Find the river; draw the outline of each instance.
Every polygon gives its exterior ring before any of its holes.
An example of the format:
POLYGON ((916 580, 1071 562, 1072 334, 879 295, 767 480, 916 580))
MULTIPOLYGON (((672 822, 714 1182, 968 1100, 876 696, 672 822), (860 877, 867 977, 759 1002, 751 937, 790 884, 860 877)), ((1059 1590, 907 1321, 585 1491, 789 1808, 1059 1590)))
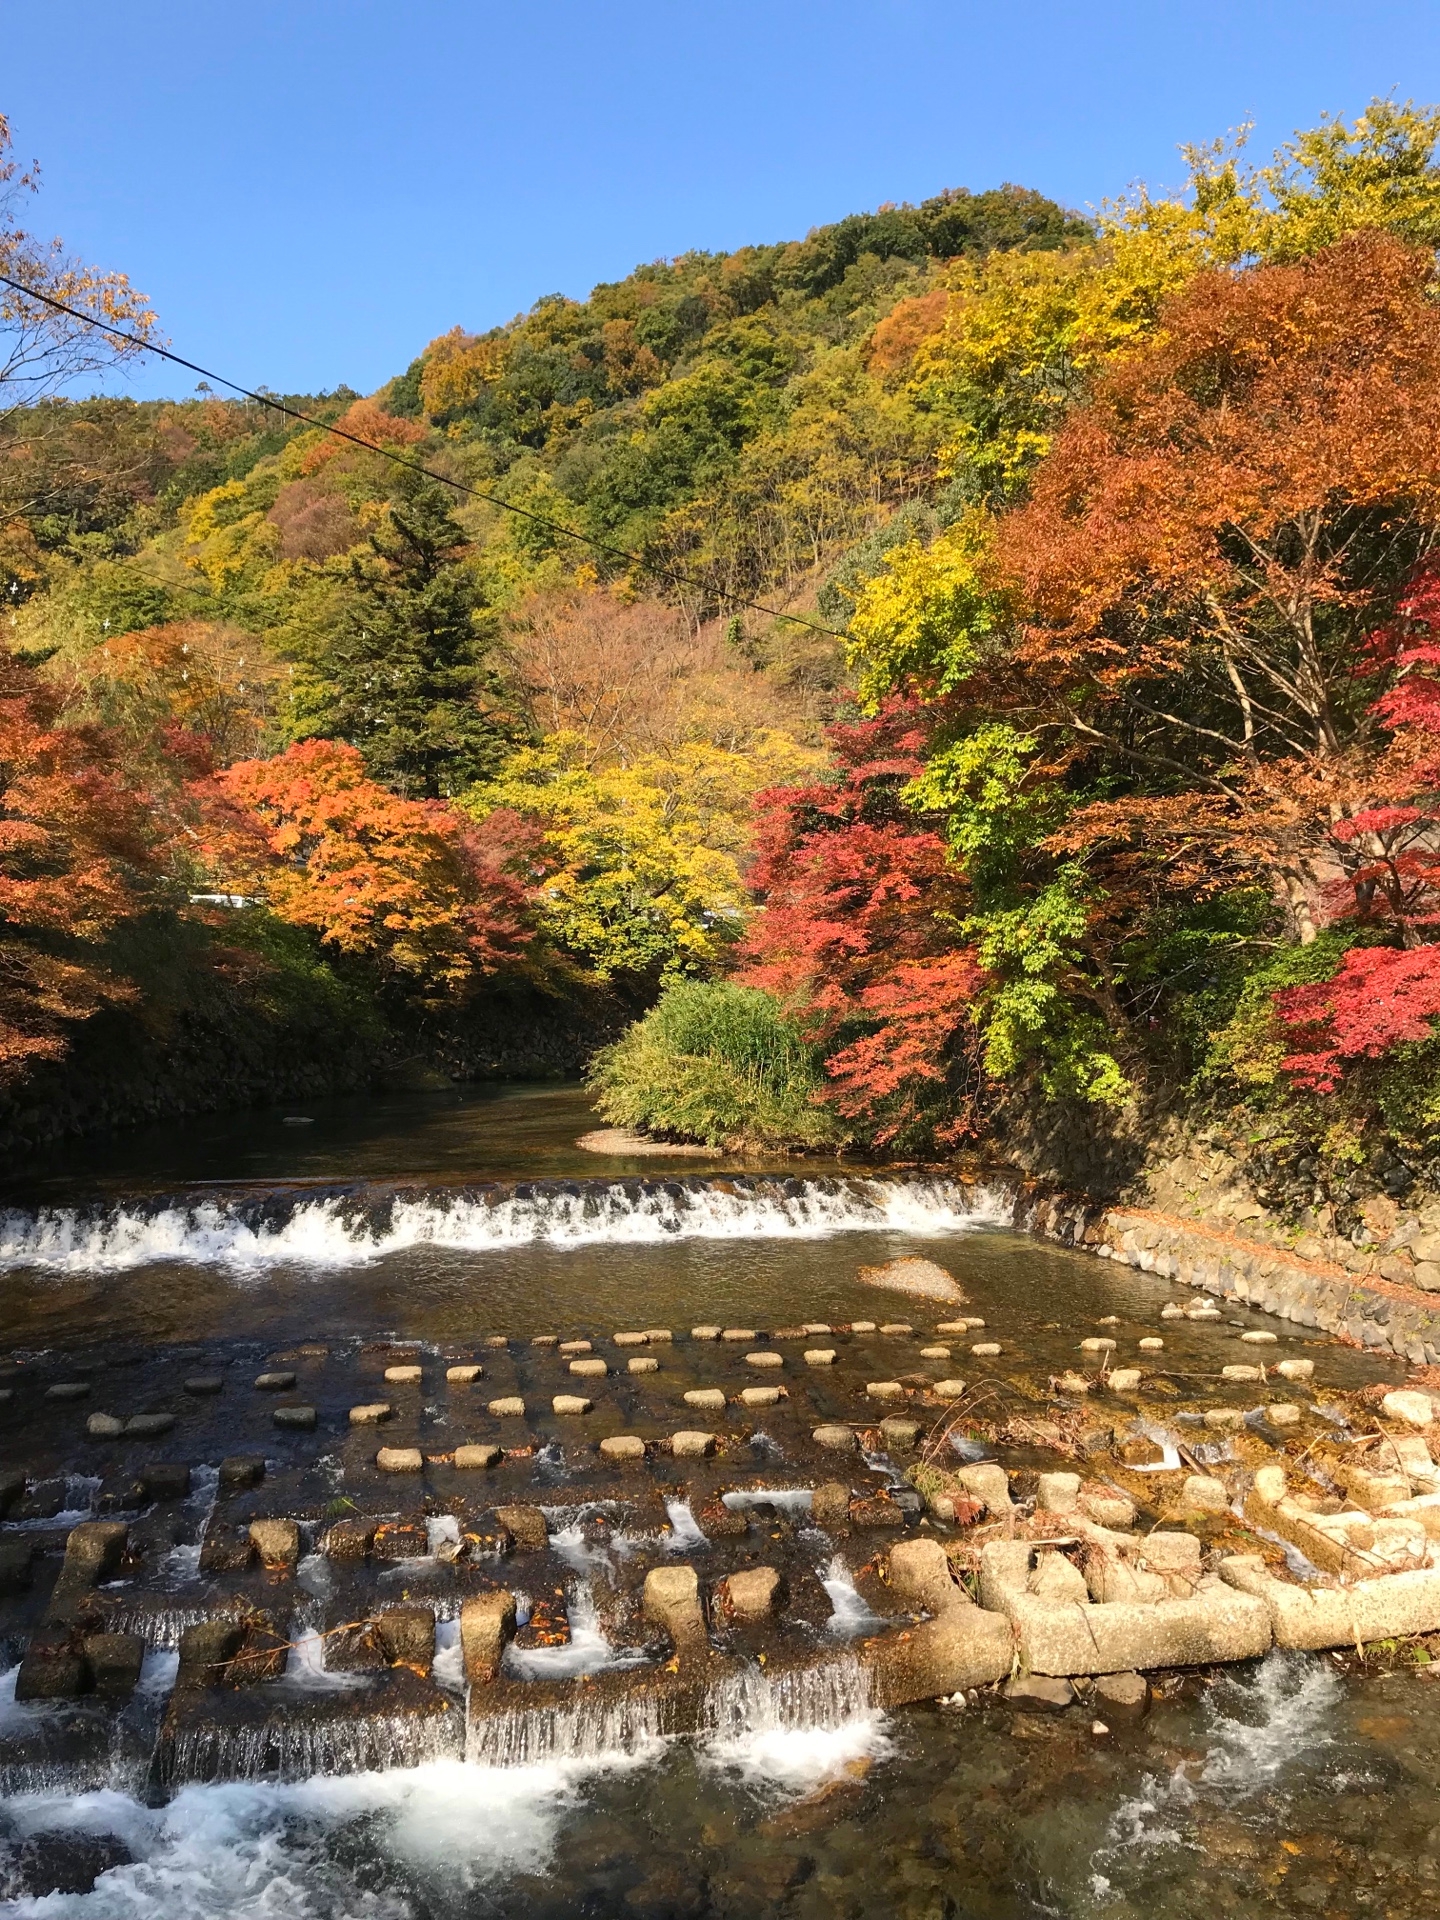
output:
MULTIPOLYGON (((1159 1678, 1147 1719, 1108 1726, 1084 1702, 1056 1714, 1018 1712, 992 1692, 885 1714, 841 1697, 797 1722, 753 1686, 727 1724, 504 1767, 449 1753, 382 1770, 189 1782, 165 1793, 121 1763, 89 1784, 23 1770, 61 1706, 13 1700, 21 1639, 1 1621, 0 1756, 12 1762, 0 1823, 0 1889, 13 1912, 113 1920, 179 1916, 673 1916, 961 1916, 965 1920, 1187 1920, 1224 1915, 1429 1916, 1440 1906, 1440 1688, 1403 1648, 1346 1656, 1297 1654, 1159 1678)), ((104 1463, 74 1481, 76 1415, 32 1384, 77 1382, 89 1407, 163 1404, 175 1369, 245 1369, 312 1352, 320 1422, 354 1394, 324 1371, 386 1342, 429 1355, 505 1334, 518 1389, 531 1395, 542 1364, 524 1343, 625 1327, 863 1322, 877 1306, 858 1269, 917 1252, 953 1271, 1009 1369, 1037 1379, 1074 1361, 1078 1338, 1105 1320, 1122 1342, 1154 1330, 1168 1290, 1154 1277, 1032 1242, 1000 1225, 983 1194, 935 1174, 594 1157, 574 1144, 594 1119, 576 1090, 552 1086, 339 1102, 155 1129, 11 1170, 0 1199, 6 1402, 0 1409, 0 1467, 98 1489, 104 1463)), ((1338 1389, 1399 1375, 1400 1368, 1247 1314, 1317 1360, 1317 1378, 1338 1389)), ((205 1406, 179 1428, 197 1489, 252 1416, 205 1406)), ((1166 1323, 1166 1363, 1182 1375, 1217 1377, 1227 1325, 1166 1323)), ((162 1712, 175 1660, 157 1647, 146 1658, 134 1725, 162 1712)), ((781 1501, 770 1538, 824 1575, 829 1548, 814 1529, 789 1528, 781 1501)), ((572 1593, 569 1658, 591 1630, 572 1593)), ((855 1593, 836 1577, 834 1634, 855 1593)), ((45 1527, 11 1515, 0 1543, 45 1527)), ((587 1565, 577 1520, 571 1560, 587 1565)))

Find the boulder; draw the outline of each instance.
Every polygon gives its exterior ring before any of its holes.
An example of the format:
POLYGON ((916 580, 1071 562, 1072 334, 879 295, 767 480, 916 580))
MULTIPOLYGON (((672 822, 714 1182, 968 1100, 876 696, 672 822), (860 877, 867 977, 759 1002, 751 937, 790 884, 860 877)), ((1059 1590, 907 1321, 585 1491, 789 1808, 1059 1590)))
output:
POLYGON ((1137 1671, 1101 1675, 1095 1682, 1094 1705, 1112 1721, 1139 1721, 1150 1711, 1151 1693, 1148 1681, 1137 1671))
POLYGON ((1017 1674, 1008 1681, 1002 1694, 1008 1704, 1025 1710, 1049 1712, 1063 1711, 1075 1702, 1077 1695, 1071 1680, 1051 1678, 1036 1674, 1017 1674))
POLYGON ((1415 1428, 1425 1428, 1435 1420, 1435 1406, 1430 1394, 1417 1390, 1399 1389, 1387 1393, 1381 1401, 1381 1411, 1389 1418, 1401 1421, 1415 1428))
POLYGON ((1072 1513, 1077 1507, 1081 1480, 1078 1474, 1063 1471, 1040 1474, 1037 1481, 1036 1505, 1038 1509, 1056 1514, 1072 1513))

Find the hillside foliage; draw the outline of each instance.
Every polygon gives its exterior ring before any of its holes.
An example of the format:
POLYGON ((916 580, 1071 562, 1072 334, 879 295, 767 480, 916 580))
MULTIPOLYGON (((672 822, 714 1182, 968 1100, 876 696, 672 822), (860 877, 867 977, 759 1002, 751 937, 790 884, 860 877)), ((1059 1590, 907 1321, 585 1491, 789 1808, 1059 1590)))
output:
MULTIPOLYGON (((858 214, 793 241, 651 263, 579 300, 550 295, 502 327, 444 332, 377 393, 286 396, 316 427, 259 402, 63 398, 110 353, 101 336, 18 296, 0 311, 0 574, 9 662, 0 699, 0 1070, 13 1086, 102 1009, 147 1006, 122 929, 184 928, 185 965, 258 982, 312 962, 399 1031, 434 1039, 461 1010, 520 980, 553 1002, 598 990, 643 1016, 594 1068, 607 1113, 676 1136, 928 1154, 984 1141, 1011 1093, 1112 1113, 1155 1093, 1232 1107, 1287 1150, 1404 1179, 1439 1155, 1440 477, 1440 112, 1385 100, 1302 133, 1260 165, 1240 137, 1188 150, 1182 192, 1137 190, 1088 221, 1016 185, 858 214)), ((0 248, 19 279, 145 334, 156 323, 129 282, 35 243, 17 217, 33 186, 0 146, 0 248)))

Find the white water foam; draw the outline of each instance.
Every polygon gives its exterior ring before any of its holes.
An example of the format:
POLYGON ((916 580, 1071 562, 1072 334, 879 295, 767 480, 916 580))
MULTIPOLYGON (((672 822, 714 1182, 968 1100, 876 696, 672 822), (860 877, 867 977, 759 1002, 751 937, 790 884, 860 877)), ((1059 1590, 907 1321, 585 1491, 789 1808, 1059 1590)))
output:
POLYGON ((791 1669, 772 1675, 751 1667, 723 1681, 705 1703, 714 1731, 701 1749, 702 1763, 735 1776, 747 1788, 764 1794, 804 1792, 893 1750, 886 1716, 869 1705, 869 1674, 851 1657, 810 1668, 791 1669))
POLYGON ((565 1601, 571 1634, 567 1644, 547 1647, 522 1648, 512 1641, 506 1646, 502 1667, 509 1677, 525 1680, 558 1680, 643 1664, 647 1656, 639 1650, 618 1650, 613 1648, 602 1632, 590 1585, 582 1580, 565 1601))
POLYGON ((57 1272, 120 1271, 170 1260, 210 1264, 242 1271, 282 1263, 335 1267, 423 1246, 478 1252, 536 1244, 578 1249, 598 1244, 655 1244, 678 1238, 740 1239, 821 1237, 849 1231, 893 1231, 920 1238, 1008 1221, 1012 1205, 1005 1194, 941 1179, 904 1180, 875 1178, 715 1184, 699 1182, 638 1188, 615 1185, 508 1196, 493 1201, 443 1193, 396 1200, 377 1221, 337 1197, 298 1202, 286 1218, 272 1222, 248 1222, 216 1200, 150 1211, 124 1205, 99 1216, 69 1208, 0 1213, 0 1268, 29 1268, 57 1272))
POLYGON ((361 1829, 383 1855, 440 1898, 445 1911, 455 1895, 510 1874, 544 1871, 563 1822, 578 1804, 586 1767, 561 1765, 496 1770, 443 1759, 416 1767, 283 1784, 248 1782, 186 1787, 166 1806, 151 1810, 119 1793, 12 1797, 5 1805, 5 1825, 15 1837, 61 1830, 118 1836, 133 1860, 100 1876, 92 1893, 18 1900, 6 1910, 26 1920, 354 1920, 413 1920, 417 1902, 406 1892, 358 1887, 334 1857, 333 1841, 345 1828, 361 1829))
POLYGON ((881 1630, 885 1624, 881 1616, 877 1615, 859 1593, 844 1559, 838 1554, 833 1557, 819 1578, 832 1604, 833 1612, 826 1624, 827 1631, 838 1638, 851 1639, 881 1630))

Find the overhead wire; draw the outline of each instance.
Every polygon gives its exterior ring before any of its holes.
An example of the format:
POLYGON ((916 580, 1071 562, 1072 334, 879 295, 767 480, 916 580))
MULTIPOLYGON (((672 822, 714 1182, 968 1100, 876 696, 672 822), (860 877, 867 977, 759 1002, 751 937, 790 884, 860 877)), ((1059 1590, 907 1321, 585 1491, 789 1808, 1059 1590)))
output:
POLYGON ((765 604, 647 559, 644 555, 607 543, 533 509, 519 505, 334 424, 315 418, 274 395, 249 389, 166 348, 73 306, 0 272, 0 284, 125 343, 129 347, 151 353, 266 408, 377 455, 394 464, 531 523, 673 585, 687 587, 729 605, 806 628, 831 639, 847 640, 846 633, 765 604))

